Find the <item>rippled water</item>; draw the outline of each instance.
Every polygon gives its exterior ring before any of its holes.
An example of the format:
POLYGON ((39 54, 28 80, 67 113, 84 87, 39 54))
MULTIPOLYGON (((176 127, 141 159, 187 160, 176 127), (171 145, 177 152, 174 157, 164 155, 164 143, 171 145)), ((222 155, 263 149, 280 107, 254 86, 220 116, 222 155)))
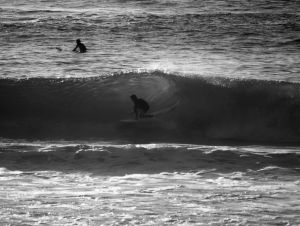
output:
POLYGON ((299 4, 298 0, 290 1, 269 1, 265 3, 258 1, 193 1, 189 0, 181 1, 168 0, 160 1, 91 1, 93 0, 64 2, 58 1, 7 1, 1 0, 0 29, 0 45, 3 53, 0 57, 0 62, 2 69, 0 77, 41 76, 77 77, 88 76, 105 75, 114 72, 143 69, 148 70, 156 69, 180 73, 195 74, 201 76, 216 76, 299 81, 299 4), (87 54, 76 54, 71 51, 74 47, 76 38, 80 38, 89 50, 87 54))

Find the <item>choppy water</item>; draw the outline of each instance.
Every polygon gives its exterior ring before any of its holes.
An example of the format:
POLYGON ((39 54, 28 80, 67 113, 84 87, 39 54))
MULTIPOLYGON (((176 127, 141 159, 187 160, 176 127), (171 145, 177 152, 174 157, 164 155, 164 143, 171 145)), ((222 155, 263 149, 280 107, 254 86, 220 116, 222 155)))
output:
POLYGON ((0 60, 1 68, 1 77, 40 76, 44 77, 55 76, 63 77, 76 76, 94 76, 129 70, 145 69, 149 70, 154 69, 179 73, 191 73, 200 76, 216 76, 299 81, 299 1, 270 1, 266 2, 256 1, 194 1, 190 0, 180 1, 169 0, 159 1, 150 0, 144 1, 94 1, 90 0, 61 2, 57 1, 11 1, 1 0, 0 29, 0 45, 2 52, 0 60), (74 47, 76 38, 81 38, 89 50, 87 54, 75 54, 71 51, 74 47))
POLYGON ((300 225, 299 185, 300 97, 299 91, 300 5, 298 0, 249 1, 141 0, 74 0, 65 2, 57 0, 0 0, 0 165, 0 224, 7 225, 300 225), (149 101, 152 113, 166 108, 173 109, 156 118, 142 123, 125 124, 119 121, 131 117, 132 104, 128 96, 133 93, 149 101), (78 37, 88 48, 88 53, 82 54, 71 52, 78 37))

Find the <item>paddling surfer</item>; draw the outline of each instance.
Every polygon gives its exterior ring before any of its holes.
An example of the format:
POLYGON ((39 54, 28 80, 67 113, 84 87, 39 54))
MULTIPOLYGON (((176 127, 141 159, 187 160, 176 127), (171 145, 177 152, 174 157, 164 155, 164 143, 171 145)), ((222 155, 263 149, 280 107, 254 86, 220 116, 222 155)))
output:
POLYGON ((77 48, 79 48, 79 52, 81 53, 85 53, 87 50, 86 46, 82 43, 80 39, 77 39, 76 42, 77 43, 75 49, 74 47, 73 51, 76 51, 77 48))

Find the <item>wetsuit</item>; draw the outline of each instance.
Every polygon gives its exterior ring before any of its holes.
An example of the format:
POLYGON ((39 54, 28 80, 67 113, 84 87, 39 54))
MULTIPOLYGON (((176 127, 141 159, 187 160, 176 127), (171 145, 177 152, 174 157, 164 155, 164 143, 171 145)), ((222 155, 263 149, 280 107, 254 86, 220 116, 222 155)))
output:
POLYGON ((149 109, 149 104, 144 100, 140 98, 139 98, 135 100, 134 101, 134 113, 136 114, 136 118, 138 118, 138 117, 142 118, 146 115, 145 114, 149 109))
POLYGON ((77 43, 77 44, 73 51, 76 51, 77 48, 79 48, 80 53, 83 53, 87 51, 87 48, 86 47, 83 43, 79 42, 81 43, 77 43))

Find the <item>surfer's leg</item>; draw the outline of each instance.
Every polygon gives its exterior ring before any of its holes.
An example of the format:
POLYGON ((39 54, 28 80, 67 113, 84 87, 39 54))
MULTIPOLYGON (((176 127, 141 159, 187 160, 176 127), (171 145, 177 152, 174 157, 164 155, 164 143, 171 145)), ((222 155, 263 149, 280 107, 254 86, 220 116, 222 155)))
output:
POLYGON ((140 118, 144 118, 144 112, 142 111, 140 111, 140 115, 139 116, 140 118))
POLYGON ((145 113, 147 112, 143 109, 140 109, 140 115, 139 113, 140 118, 145 118, 145 113))
POLYGON ((139 112, 137 108, 134 108, 135 119, 137 120, 139 117, 139 112))

